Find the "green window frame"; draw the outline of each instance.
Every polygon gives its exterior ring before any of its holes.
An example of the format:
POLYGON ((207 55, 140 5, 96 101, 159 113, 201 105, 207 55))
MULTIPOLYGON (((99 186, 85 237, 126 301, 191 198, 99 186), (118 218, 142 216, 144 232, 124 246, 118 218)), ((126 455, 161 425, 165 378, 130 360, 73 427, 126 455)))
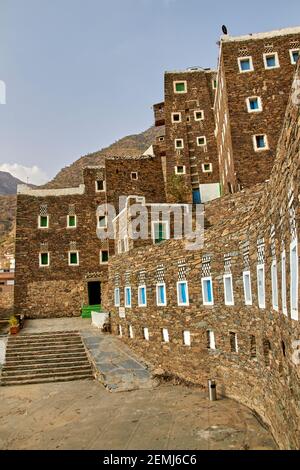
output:
POLYGON ((76 215, 69 215, 68 218, 68 226, 69 228, 73 228, 76 227, 77 224, 76 215))
POLYGON ((49 264, 49 253, 47 252, 43 252, 45 253, 40 253, 40 266, 48 266, 49 264))
POLYGON ((39 216, 39 227, 42 228, 48 228, 49 222, 48 216, 39 216))
POLYGON ((72 265, 78 265, 79 263, 79 261, 78 252, 69 252, 69 264, 72 265))

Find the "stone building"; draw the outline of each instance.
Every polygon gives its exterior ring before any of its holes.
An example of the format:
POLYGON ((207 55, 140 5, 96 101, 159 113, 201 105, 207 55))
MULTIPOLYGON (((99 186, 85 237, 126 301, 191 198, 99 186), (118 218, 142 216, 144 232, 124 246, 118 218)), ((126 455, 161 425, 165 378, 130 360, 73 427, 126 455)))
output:
POLYGON ((300 27, 236 37, 226 35, 221 37, 220 46, 217 85, 217 91, 214 105, 216 125, 216 134, 220 166, 220 180, 224 194, 233 192, 265 181, 269 179, 274 162, 277 145, 283 123, 284 115, 300 49, 300 27))
POLYGON ((0 272, 0 320, 2 317, 6 317, 11 314, 12 314, 13 310, 14 285, 14 269, 1 269, 0 272))
POLYGON ((300 157, 300 106, 295 104, 293 91, 287 110, 273 170, 268 183, 209 203, 206 210, 212 226, 205 232, 205 245, 202 250, 188 251, 184 241, 167 240, 157 245, 137 246, 111 259, 109 265, 109 279, 103 306, 111 312, 112 332, 118 335, 153 366, 162 369, 168 377, 172 376, 207 387, 207 379, 215 379, 219 392, 234 398, 255 410, 270 428, 279 446, 284 449, 300 449, 300 386, 299 261, 299 234, 300 212, 299 205, 300 157), (214 218, 215 210, 224 216, 214 218))
POLYGON ((164 101, 154 105, 155 126, 165 126, 162 135, 157 138, 157 144, 160 148, 160 154, 163 159, 166 181, 166 191, 168 201, 177 202, 174 198, 174 185, 182 184, 183 202, 205 203, 220 196, 218 156, 214 132, 215 128, 213 107, 216 84, 216 72, 209 69, 191 68, 185 71, 165 72, 164 101))

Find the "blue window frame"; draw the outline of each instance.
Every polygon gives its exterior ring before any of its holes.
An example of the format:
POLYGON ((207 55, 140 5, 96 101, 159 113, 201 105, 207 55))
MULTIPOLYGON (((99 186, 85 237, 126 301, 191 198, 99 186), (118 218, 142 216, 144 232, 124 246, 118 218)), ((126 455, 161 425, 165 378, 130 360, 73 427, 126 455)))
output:
POLYGON ((250 57, 246 57, 244 58, 239 58, 239 64, 240 72, 246 72, 254 70, 253 69, 252 60, 250 57))
POLYGON ((131 308, 131 287, 125 287, 125 307, 130 308, 131 308))
POLYGON ((265 66, 266 69, 278 68, 279 67, 279 63, 278 54, 276 53, 272 53, 268 54, 264 54, 264 58, 265 66))
POLYGON ((212 277, 205 277, 207 278, 202 278, 201 282, 202 286, 202 292, 203 304, 206 305, 213 305, 214 303, 213 292, 212 277))
POLYGON ((166 287, 164 283, 160 283, 162 284, 157 284, 156 289, 156 295, 157 305, 160 306, 165 306, 167 305, 166 294, 166 287))
POLYGON ((146 286, 144 285, 138 287, 138 305, 141 307, 143 307, 147 305, 147 301, 146 286))
POLYGON ((189 305, 189 301, 188 286, 187 281, 181 281, 177 282, 177 297, 178 305, 181 306, 187 306, 189 305))
POLYGON ((115 306, 119 307, 120 305, 120 290, 117 286, 117 288, 115 288, 114 295, 114 300, 115 306))
POLYGON ((255 110, 259 109, 259 103, 258 98, 250 98, 249 101, 250 105, 250 109, 253 110, 255 110))
POLYGON ((291 53, 292 64, 297 64, 299 58, 300 52, 299 50, 292 50, 291 53))

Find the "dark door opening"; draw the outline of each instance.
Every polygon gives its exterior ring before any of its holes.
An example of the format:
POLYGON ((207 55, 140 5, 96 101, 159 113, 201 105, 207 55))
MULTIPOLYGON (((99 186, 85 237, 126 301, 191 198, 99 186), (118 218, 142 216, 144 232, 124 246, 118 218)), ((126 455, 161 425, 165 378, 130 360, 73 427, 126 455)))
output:
POLYGON ((101 283, 98 281, 88 282, 88 291, 89 305, 100 305, 101 303, 101 283))
POLYGON ((198 189, 193 189, 193 204, 200 204, 201 202, 200 190, 198 189))

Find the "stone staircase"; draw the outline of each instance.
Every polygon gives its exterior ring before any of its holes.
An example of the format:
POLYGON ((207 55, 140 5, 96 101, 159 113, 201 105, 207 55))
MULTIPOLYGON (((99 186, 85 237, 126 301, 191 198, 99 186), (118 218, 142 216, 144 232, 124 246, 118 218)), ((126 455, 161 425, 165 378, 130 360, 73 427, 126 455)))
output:
POLYGON ((14 385, 69 381, 85 379, 93 379, 93 371, 80 335, 78 332, 59 331, 61 332, 41 333, 20 335, 15 337, 9 337, 6 350, 6 361, 2 369, 0 385, 14 385))

